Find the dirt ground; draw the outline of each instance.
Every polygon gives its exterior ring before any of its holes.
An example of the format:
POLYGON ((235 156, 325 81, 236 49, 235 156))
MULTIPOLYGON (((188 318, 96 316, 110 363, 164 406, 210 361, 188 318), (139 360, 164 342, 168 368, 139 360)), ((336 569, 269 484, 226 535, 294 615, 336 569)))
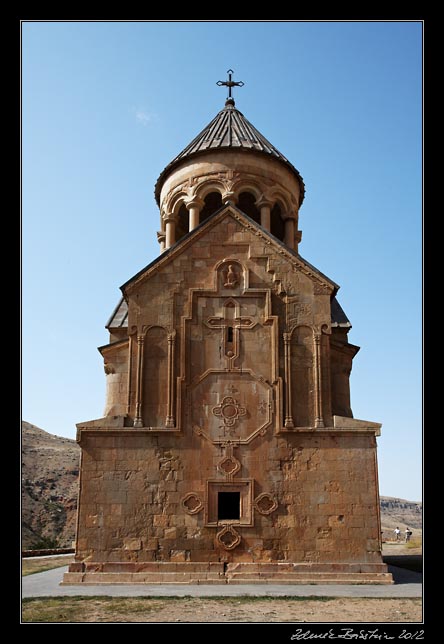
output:
POLYGON ((398 599, 324 598, 320 597, 302 598, 297 597, 263 598, 240 597, 226 598, 198 598, 184 597, 158 598, 140 597, 136 598, 86 597, 59 597, 57 598, 34 598, 23 601, 22 622, 116 622, 163 623, 180 622, 184 623, 237 622, 267 623, 276 622, 309 622, 344 623, 365 622, 369 623, 406 622, 422 622, 422 599, 398 599))
MULTIPOLYGON (((294 622, 299 623, 389 623, 422 622, 422 600, 418 598, 351 598, 295 597, 258 598, 250 597, 215 597, 211 598, 171 597, 160 598, 144 597, 127 598, 121 597, 64 597, 29 598, 23 601, 22 622, 65 623, 93 622, 130 623, 217 623, 221 622, 280 623, 294 622)), ((23 574, 30 574, 54 567, 66 565, 72 560, 69 556, 23 560, 23 574)), ((421 546, 409 547, 402 543, 384 544, 383 555, 407 556, 421 553, 421 546)))

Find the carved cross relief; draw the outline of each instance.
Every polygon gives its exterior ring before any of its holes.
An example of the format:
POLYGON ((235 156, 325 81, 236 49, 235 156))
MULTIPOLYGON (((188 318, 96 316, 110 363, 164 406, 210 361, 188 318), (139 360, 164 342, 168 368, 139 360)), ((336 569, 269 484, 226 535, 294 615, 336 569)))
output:
POLYGON ((240 329, 250 329, 254 327, 256 323, 254 319, 250 317, 240 315, 240 305, 232 298, 228 298, 223 305, 223 317, 211 317, 206 321, 206 325, 210 328, 218 328, 222 330, 222 340, 223 354, 226 360, 226 367, 229 372, 234 369, 234 362, 239 356, 240 342, 240 329))

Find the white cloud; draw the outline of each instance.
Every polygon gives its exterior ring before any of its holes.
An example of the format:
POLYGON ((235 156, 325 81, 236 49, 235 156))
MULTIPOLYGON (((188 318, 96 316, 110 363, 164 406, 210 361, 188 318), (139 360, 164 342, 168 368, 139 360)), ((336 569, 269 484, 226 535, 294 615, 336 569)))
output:
POLYGON ((151 112, 144 108, 134 108, 133 111, 134 114, 136 119, 141 125, 146 126, 155 119, 155 114, 151 112))

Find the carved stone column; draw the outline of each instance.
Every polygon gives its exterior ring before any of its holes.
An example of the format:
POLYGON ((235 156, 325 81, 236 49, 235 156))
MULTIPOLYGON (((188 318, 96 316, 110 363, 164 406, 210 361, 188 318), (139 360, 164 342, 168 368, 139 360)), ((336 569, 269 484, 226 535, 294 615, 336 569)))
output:
POLYGON ((166 236, 165 243, 165 248, 167 249, 171 247, 175 243, 176 239, 176 219, 172 215, 168 215, 165 221, 166 236))
POLYGON ((142 399, 143 375, 142 377, 143 369, 143 361, 144 345, 145 335, 137 335, 137 362, 136 395, 136 410, 135 417, 133 425, 135 427, 143 427, 143 421, 141 413, 142 409, 142 399))
POLYGON ((167 415, 165 425, 168 428, 175 428, 174 407, 174 368, 175 346, 175 338, 176 334, 174 330, 172 333, 168 334, 168 379, 167 402, 167 415))
POLYGON ((189 214, 189 232, 195 228, 199 225, 200 221, 200 213, 201 209, 204 204, 204 202, 200 199, 195 198, 185 204, 188 210, 189 214))
POLYGON ((160 245, 160 251, 161 253, 164 252, 165 248, 165 239, 166 237, 165 232, 161 231, 157 232, 157 238, 160 245))
POLYGON ((129 335, 128 354, 128 366, 127 389, 127 403, 126 414, 129 415, 131 408, 131 381, 133 353, 133 335, 129 335))
POLYGON ((256 201, 256 206, 260 209, 261 225, 265 230, 270 231, 271 229, 271 203, 262 197, 256 201))
POLYGON ((294 428, 294 424, 292 416, 292 394, 291 371, 291 357, 290 353, 291 349, 290 345, 291 333, 283 333, 284 344, 285 366, 286 396, 285 420, 284 423, 285 428, 294 428))
POLYGON ((321 350, 320 352, 321 344, 321 334, 314 334, 314 362, 315 402, 315 427, 320 428, 324 427, 324 424, 322 408, 322 379, 321 350))
POLYGON ((285 234, 284 241, 286 245, 293 249, 294 249, 295 222, 293 218, 289 218, 285 219, 285 234))

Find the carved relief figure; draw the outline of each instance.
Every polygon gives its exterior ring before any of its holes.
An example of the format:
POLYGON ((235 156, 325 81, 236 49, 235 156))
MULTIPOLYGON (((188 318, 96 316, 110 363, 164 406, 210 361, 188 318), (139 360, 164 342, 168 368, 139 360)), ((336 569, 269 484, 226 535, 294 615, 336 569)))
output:
POLYGON ((233 264, 229 264, 227 269, 224 273, 224 287, 229 288, 235 288, 239 283, 239 275, 235 268, 233 264))

